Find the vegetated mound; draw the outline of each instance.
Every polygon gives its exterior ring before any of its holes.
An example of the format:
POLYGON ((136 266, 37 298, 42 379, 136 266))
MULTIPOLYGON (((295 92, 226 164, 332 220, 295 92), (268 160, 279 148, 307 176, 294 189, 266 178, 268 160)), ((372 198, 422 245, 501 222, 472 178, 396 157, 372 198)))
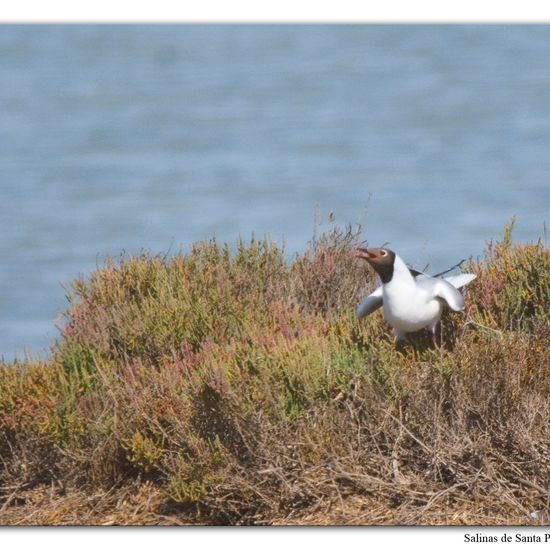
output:
POLYGON ((515 524, 545 521, 550 473, 550 352, 550 252, 544 243, 512 244, 510 224, 501 242, 487 244, 486 257, 465 267, 479 276, 466 291, 466 315, 446 314, 443 320, 444 351, 431 349, 421 334, 415 339, 416 352, 399 353, 380 312, 358 321, 354 306, 376 284, 366 266, 353 257, 358 233, 335 230, 313 242, 305 253, 287 262, 283 250, 269 241, 240 242, 234 251, 213 241, 195 245, 187 255, 126 257, 111 262, 73 285, 60 338, 47 362, 20 362, 0 366, 0 523, 66 523, 343 524, 515 524))

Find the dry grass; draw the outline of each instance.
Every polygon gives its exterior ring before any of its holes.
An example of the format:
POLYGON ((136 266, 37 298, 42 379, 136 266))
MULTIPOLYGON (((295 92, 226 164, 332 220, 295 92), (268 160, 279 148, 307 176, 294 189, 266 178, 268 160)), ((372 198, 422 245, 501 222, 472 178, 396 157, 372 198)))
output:
POLYGON ((549 509, 550 448, 549 361, 550 252, 543 243, 512 245, 510 225, 501 242, 487 244, 486 258, 467 267, 479 275, 467 293, 467 316, 447 315, 444 320, 445 351, 431 350, 421 334, 417 339, 418 354, 398 353, 380 313, 358 322, 353 307, 375 282, 352 254, 358 234, 335 230, 312 244, 304 254, 287 263, 282 249, 267 241, 240 242, 235 251, 214 242, 197 244, 187 256, 122 258, 94 272, 88 281, 75 281, 61 337, 46 364, 22 363, 0 366, 0 523, 49 524, 115 523, 148 524, 532 524, 531 511, 549 509))

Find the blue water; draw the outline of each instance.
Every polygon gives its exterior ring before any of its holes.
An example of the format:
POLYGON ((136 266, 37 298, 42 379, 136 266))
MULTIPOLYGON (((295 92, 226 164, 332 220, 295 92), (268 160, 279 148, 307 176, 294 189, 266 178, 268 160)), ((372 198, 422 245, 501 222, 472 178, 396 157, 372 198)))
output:
POLYGON ((9 359, 25 350, 44 355, 57 335, 54 322, 66 305, 64 285, 102 264, 106 256, 146 249, 155 252, 186 250, 194 240, 216 237, 233 243, 238 236, 270 234, 277 241, 285 240, 289 255, 304 249, 313 232, 316 204, 326 229, 330 211, 338 224, 363 222, 369 244, 388 242, 411 264, 440 270, 465 257, 481 255, 485 240, 498 236, 506 220, 517 214, 516 240, 537 240, 550 216, 550 26, 366 26, 0 26, 0 354, 9 359))

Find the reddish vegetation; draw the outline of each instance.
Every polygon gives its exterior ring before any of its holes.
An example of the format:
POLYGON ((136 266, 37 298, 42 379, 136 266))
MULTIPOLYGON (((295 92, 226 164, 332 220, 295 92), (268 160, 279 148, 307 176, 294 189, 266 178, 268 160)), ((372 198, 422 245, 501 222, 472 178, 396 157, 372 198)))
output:
POLYGON ((287 263, 283 251, 272 243, 254 241, 233 251, 214 242, 195 245, 188 256, 124 258, 95 271, 88 281, 75 281, 60 340, 45 363, 21 362, 0 367, 0 523, 262 524, 329 523, 389 524, 532 523, 531 511, 545 510, 548 500, 550 421, 549 350, 550 252, 543 243, 512 245, 510 226, 501 242, 488 244, 486 258, 467 267, 479 276, 468 288, 466 315, 444 316, 444 351, 432 350, 421 334, 415 341, 416 353, 396 351, 390 332, 378 313, 360 322, 354 315, 355 304, 374 283, 365 267, 353 257, 358 235, 336 231, 318 240, 301 256, 287 263))

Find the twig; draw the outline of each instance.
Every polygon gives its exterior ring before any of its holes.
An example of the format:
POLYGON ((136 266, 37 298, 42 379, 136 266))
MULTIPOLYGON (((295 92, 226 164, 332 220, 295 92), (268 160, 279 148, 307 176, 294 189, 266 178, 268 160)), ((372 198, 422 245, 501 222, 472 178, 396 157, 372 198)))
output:
POLYGON ((517 477, 516 480, 523 485, 531 488, 539 492, 539 493, 548 497, 550 494, 549 490, 542 487, 528 480, 523 478, 517 477))
POLYGON ((391 412, 389 415, 402 429, 430 455, 431 455, 438 461, 444 465, 456 478, 457 474, 455 470, 451 465, 438 455, 435 449, 431 448, 422 441, 409 430, 400 419, 396 418, 391 412))
POLYGON ((474 325, 491 332, 496 333, 501 339, 503 336, 503 332, 497 329, 494 329, 477 322, 472 319, 468 319, 464 324, 464 326, 466 326, 470 324, 474 325))
POLYGON ((435 277, 439 277, 448 273, 452 271, 457 268, 461 267, 461 265, 467 260, 463 259, 455 265, 450 268, 435 275, 433 275, 434 279, 435 277))
POLYGON ((20 489, 24 487, 27 484, 23 483, 22 483, 15 487, 15 488, 13 492, 8 496, 6 500, 0 508, 0 513, 4 512, 9 506, 16 496, 20 489))
POLYGON ((438 500, 444 495, 460 487, 466 487, 469 485, 464 482, 459 482, 438 492, 430 498, 423 508, 418 514, 418 521, 422 517, 425 512, 438 500))

